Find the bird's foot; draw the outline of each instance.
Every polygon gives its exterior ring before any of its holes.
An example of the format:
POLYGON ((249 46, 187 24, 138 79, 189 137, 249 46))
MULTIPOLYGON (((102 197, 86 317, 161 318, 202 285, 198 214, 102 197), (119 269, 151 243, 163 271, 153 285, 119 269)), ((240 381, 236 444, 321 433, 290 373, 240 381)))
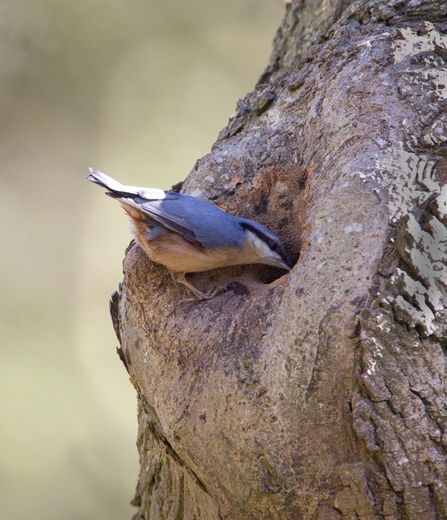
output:
POLYGON ((216 287, 207 293, 203 293, 203 292, 194 287, 194 291, 195 297, 185 299, 181 300, 175 304, 174 309, 174 314, 178 307, 183 304, 188 303, 196 302, 197 303, 204 300, 209 300, 213 299, 217 295, 227 291, 228 290, 227 285, 216 287))

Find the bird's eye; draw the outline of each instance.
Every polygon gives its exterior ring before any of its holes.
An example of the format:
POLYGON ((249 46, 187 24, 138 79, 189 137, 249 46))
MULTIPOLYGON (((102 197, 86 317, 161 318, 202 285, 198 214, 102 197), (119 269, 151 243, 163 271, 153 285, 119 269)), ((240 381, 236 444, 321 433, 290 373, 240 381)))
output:
POLYGON ((278 247, 278 245, 275 241, 271 240, 269 243, 269 246, 272 251, 276 251, 278 247))

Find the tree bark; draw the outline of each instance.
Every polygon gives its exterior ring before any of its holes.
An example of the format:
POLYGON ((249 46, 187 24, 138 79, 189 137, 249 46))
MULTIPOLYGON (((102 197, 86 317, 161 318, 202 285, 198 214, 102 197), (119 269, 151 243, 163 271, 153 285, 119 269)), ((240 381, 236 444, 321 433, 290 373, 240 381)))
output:
POLYGON ((341 519, 433 520, 447 518, 446 410, 447 270, 447 4, 440 0, 295 0, 290 5, 276 37, 271 61, 255 90, 238 102, 237 110, 207 156, 198 161, 183 185, 183 192, 206 198, 229 212, 262 222, 278 234, 297 263, 289 275, 264 266, 233 267, 189 276, 201 289, 232 282, 227 292, 209 301, 183 305, 173 312, 175 302, 188 296, 184 287, 172 282, 165 268, 153 264, 135 244, 129 248, 124 263, 124 282, 112 299, 112 317, 121 345, 119 352, 139 396, 139 445, 141 472, 134 503, 139 509, 134 519, 158 520, 341 519))

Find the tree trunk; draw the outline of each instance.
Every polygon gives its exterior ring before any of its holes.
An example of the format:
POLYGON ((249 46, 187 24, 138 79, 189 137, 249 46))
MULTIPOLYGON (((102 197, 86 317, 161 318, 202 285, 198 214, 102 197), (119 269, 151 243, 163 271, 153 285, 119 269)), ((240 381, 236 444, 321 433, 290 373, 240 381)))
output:
POLYGON ((174 314, 174 303, 189 296, 185 288, 171 280, 165 268, 153 264, 135 244, 128 250, 124 263, 124 281, 110 308, 121 345, 120 353, 139 396, 139 446, 141 473, 134 504, 139 508, 134 518, 147 520, 374 519, 430 520, 447 518, 446 401, 447 295, 447 160, 447 3, 443 0, 293 0, 276 37, 271 62, 254 91, 238 102, 237 110, 219 136, 210 154, 199 160, 183 185, 183 192, 208 199, 229 212, 262 222, 278 234, 297 263, 289 275, 264 266, 234 267, 188 276, 201 289, 232 282, 227 292, 209 301, 181 305, 174 314))

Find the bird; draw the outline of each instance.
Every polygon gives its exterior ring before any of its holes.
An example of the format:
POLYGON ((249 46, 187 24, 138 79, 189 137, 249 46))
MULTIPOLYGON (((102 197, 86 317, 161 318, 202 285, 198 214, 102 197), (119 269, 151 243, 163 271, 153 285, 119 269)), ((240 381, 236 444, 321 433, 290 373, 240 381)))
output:
POLYGON ((202 292, 186 279, 186 273, 200 272, 228 266, 248 264, 263 264, 275 266, 290 271, 293 267, 280 239, 268 228, 252 220, 231 215, 205 200, 185 194, 154 188, 148 188, 123 185, 114 179, 94 168, 90 168, 88 180, 106 189, 106 195, 118 201, 130 218, 129 226, 132 235, 137 243, 151 260, 166 267, 170 272, 173 280, 186 286, 195 296, 189 300, 208 300, 214 297, 222 287, 206 293, 202 292))

